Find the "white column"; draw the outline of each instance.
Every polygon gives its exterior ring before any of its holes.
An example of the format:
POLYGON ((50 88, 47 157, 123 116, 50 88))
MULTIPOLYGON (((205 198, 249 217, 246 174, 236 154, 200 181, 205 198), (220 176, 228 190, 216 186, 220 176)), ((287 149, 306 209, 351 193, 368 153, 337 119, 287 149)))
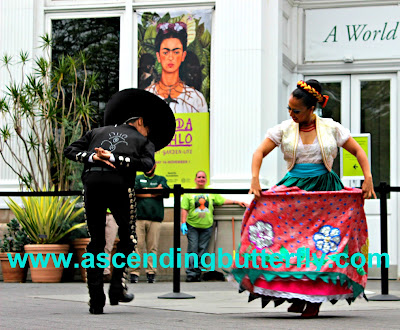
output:
MULTIPOLYGON (((13 57, 12 62, 15 64, 10 67, 11 74, 14 81, 19 83, 21 78, 21 72, 19 62, 19 55, 21 51, 28 52, 31 59, 33 55, 35 42, 34 27, 34 0, 2 0, 0 3, 0 58, 6 54, 13 57)), ((4 162, 0 159, 0 190, 7 191, 14 190, 18 190, 18 178, 4 162)), ((6 91, 6 87, 10 82, 10 77, 5 67, 1 67, 2 63, 0 64, 0 97, 3 97, 3 91, 6 91)), ((32 60, 25 67, 25 73, 31 72, 32 60)), ((0 115, 0 125, 3 126, 7 119, 0 115)), ((0 208, 5 208, 6 206, 2 198, 0 198, 0 208)), ((10 145, 17 147, 16 141, 12 139, 10 145)), ((6 158, 10 160, 11 156, 6 158)))
MULTIPOLYGON (((397 86, 396 95, 397 95, 396 102, 396 108, 393 110, 397 113, 395 126, 399 127, 400 123, 400 116, 398 115, 400 111, 400 71, 397 72, 396 81, 397 86)), ((397 250, 397 261, 396 259, 397 267, 397 278, 400 278, 400 242, 398 238, 400 237, 400 226, 398 225, 398 221, 396 221, 396 229, 395 233, 397 233, 395 241, 397 246, 396 252, 397 250)), ((396 209, 394 213, 398 216, 400 213, 400 192, 395 192, 391 194, 391 198, 393 202, 396 207, 396 209)), ((400 164, 400 153, 397 148, 397 158, 395 162, 397 170, 396 176, 397 180, 394 184, 397 186, 400 186, 400 167, 397 165, 400 164)), ((397 142, 396 140, 397 145, 400 145, 400 135, 397 133, 397 142)))
MULTIPOLYGON (((262 60, 263 72, 261 90, 262 88, 262 107, 261 111, 259 133, 260 141, 264 139, 267 130, 282 121, 286 116, 286 112, 284 104, 282 104, 282 94, 284 94, 282 87, 282 19, 281 0, 269 0, 262 1, 263 5, 262 10, 263 19, 262 32, 262 60)), ((283 165, 282 159, 283 157, 281 152, 277 147, 264 159, 260 174, 261 181, 265 186, 270 187, 278 182, 281 178, 279 167, 283 165)))
MULTIPOLYGON (((213 29, 213 58, 211 84, 212 83, 211 129, 211 181, 214 186, 227 186, 230 182, 236 187, 248 187, 251 176, 251 161, 253 152, 263 139, 267 128, 277 123, 277 115, 279 95, 279 77, 281 70, 281 60, 279 38, 279 2, 275 0, 218 0, 216 4, 215 19, 213 29)), ((270 185, 274 182, 270 179, 276 177, 276 157, 272 156, 268 161, 268 166, 263 167, 262 176, 268 179, 266 184, 270 185)))
POLYGON ((119 86, 120 90, 133 87, 133 76, 137 76, 132 74, 133 70, 133 63, 132 56, 136 56, 137 53, 136 48, 134 51, 133 40, 135 39, 133 35, 134 31, 138 31, 133 26, 134 19, 133 18, 134 13, 132 7, 132 0, 126 0, 125 12, 121 18, 120 22, 121 26, 120 49, 120 60, 119 67, 120 75, 119 86))

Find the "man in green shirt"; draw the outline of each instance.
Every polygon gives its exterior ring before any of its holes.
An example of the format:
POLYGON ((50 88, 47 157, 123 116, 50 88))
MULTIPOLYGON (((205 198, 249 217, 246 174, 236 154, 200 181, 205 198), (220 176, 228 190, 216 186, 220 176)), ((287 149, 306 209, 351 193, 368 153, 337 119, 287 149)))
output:
MULTIPOLYGON (((158 246, 161 226, 164 216, 164 209, 162 189, 169 189, 166 178, 162 176, 155 175, 155 166, 152 171, 145 174, 137 176, 135 182, 135 189, 147 189, 151 191, 146 194, 137 194, 137 211, 136 232, 138 237, 137 252, 139 253, 141 262, 139 263, 139 267, 134 269, 131 273, 131 283, 137 283, 139 278, 141 268, 140 265, 143 264, 143 254, 145 247, 148 255, 154 253, 157 257, 158 246)), ((154 283, 155 279, 156 269, 153 265, 153 257, 149 256, 147 259, 147 266, 146 270, 147 280, 148 283, 154 283)))
MULTIPOLYGON (((207 252, 212 233, 213 225, 213 215, 214 205, 233 204, 238 204, 245 208, 246 204, 242 202, 226 199, 218 194, 183 194, 181 205, 182 210, 181 217, 182 221, 181 230, 184 235, 187 233, 188 243, 187 253, 189 254, 193 253, 198 255, 198 265, 202 264, 200 261, 203 254, 207 252)), ((189 268, 186 269, 186 282, 200 282, 201 270, 199 267, 194 267, 194 256, 189 256, 189 268)), ((196 189, 204 189, 206 185, 207 181, 206 173, 203 170, 196 173, 195 179, 196 189)))

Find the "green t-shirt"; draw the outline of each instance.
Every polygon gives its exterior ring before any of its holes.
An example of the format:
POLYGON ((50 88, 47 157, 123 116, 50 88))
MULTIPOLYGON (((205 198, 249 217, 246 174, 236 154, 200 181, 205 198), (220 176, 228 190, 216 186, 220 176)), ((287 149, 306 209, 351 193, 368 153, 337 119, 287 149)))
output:
MULTIPOLYGON (((159 197, 143 198, 137 197, 137 219, 142 220, 150 220, 157 221, 161 222, 164 217, 164 211, 163 198, 161 194, 159 197)), ((137 175, 135 181, 135 189, 146 188, 156 188, 159 184, 165 189, 169 189, 166 178, 162 176, 155 175, 152 177, 148 177, 145 175, 137 175)), ((148 193, 150 194, 158 191, 151 189, 148 193)))
POLYGON ((218 194, 184 194, 182 198, 181 205, 182 209, 188 210, 187 223, 196 228, 210 228, 213 224, 213 215, 214 205, 221 205, 225 203, 225 198, 218 194))

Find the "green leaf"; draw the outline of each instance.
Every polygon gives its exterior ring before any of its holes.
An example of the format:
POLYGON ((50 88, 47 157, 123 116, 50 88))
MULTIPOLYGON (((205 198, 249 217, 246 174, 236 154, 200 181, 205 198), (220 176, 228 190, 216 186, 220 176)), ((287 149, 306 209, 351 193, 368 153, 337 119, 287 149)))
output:
POLYGON ((337 257, 338 259, 338 254, 331 254, 333 255, 328 255, 328 258, 334 262, 336 262, 337 257))
MULTIPOLYGON (((205 30, 204 23, 202 23, 196 27, 196 38, 200 39, 201 42, 201 38, 205 30)), ((199 20, 196 20, 196 24, 198 21, 199 20)), ((203 44, 202 46, 204 47, 203 44)))
POLYGON ((6 66, 10 65, 11 64, 12 56, 10 56, 6 54, 4 54, 1 60, 4 64, 6 66))
POLYGON ((157 34, 156 27, 157 26, 151 25, 150 25, 146 30, 143 41, 146 42, 150 39, 155 39, 157 34))
POLYGON ((279 253, 283 256, 288 257, 290 254, 290 252, 282 245, 279 251, 279 253))
POLYGON ((207 30, 205 30, 201 36, 200 39, 201 44, 203 48, 206 48, 210 46, 211 44, 211 35, 209 31, 207 30))
POLYGON ((19 53, 21 63, 25 64, 29 59, 29 53, 26 51, 21 51, 20 54, 19 53))
POLYGON ((40 36, 40 38, 42 43, 41 48, 43 49, 47 49, 53 46, 53 44, 49 34, 47 33, 43 34, 45 35, 40 36))
POLYGON ((161 76, 162 69, 161 62, 160 64, 157 60, 155 63, 155 68, 159 76, 161 76))
POLYGON ((146 30, 143 26, 139 24, 138 27, 138 41, 139 43, 143 41, 145 32, 146 30))
POLYGON ((7 124, 0 128, 0 135, 2 139, 6 142, 10 139, 12 135, 10 127, 7 124))
POLYGON ((161 23, 165 23, 169 21, 170 19, 171 18, 169 13, 167 13, 156 23, 160 24, 161 23))
POLYGON ((364 269, 363 267, 359 267, 361 268, 357 268, 357 273, 362 276, 364 275, 368 275, 367 274, 364 269))
POLYGON ((142 14, 142 20, 141 18, 142 24, 145 28, 146 27, 150 24, 153 24, 159 19, 159 15, 156 13, 146 12, 142 14))
POLYGON ((33 241, 37 244, 47 244, 56 243, 62 239, 65 235, 72 231, 85 225, 84 223, 72 225, 75 219, 84 212, 83 208, 74 209, 79 197, 72 200, 72 198, 42 196, 40 197, 21 197, 23 207, 19 206, 15 201, 10 198, 7 204, 13 212, 15 216, 30 238, 33 241))
POLYGON ((172 17, 168 22, 170 23, 174 23, 179 22, 183 19, 181 18, 185 15, 181 15, 181 16, 172 17))

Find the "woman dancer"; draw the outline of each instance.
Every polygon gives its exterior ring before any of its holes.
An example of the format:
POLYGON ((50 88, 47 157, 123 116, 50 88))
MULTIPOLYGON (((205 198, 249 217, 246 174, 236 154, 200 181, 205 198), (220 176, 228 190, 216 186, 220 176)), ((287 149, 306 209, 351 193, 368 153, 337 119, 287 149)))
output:
MULTIPOLYGON (((344 187, 339 177, 331 169, 338 147, 343 147, 357 158, 365 178, 362 188, 363 198, 376 197, 373 187, 372 177, 367 157, 363 150, 344 127, 331 119, 321 118, 313 113, 318 101, 324 108, 329 97, 321 94, 321 85, 317 80, 298 81, 297 87, 289 97, 288 110, 292 119, 284 122, 268 130, 265 139, 253 154, 251 187, 249 193, 255 194, 255 200, 243 219, 240 252, 241 258, 254 249, 276 252, 278 242, 282 243, 279 251, 287 252, 286 247, 301 247, 330 256, 334 260, 334 252, 350 247, 352 251, 359 251, 358 247, 351 238, 337 227, 344 222, 332 214, 331 210, 323 210, 326 205, 331 208, 335 207, 333 200, 330 204, 329 198, 337 198, 336 194, 326 196, 322 194, 305 197, 304 191, 341 191, 344 187), (276 146, 281 146, 288 169, 286 176, 274 187, 269 192, 261 194, 259 174, 262 161, 276 146), (279 191, 286 191, 278 199, 264 200, 257 204, 264 196, 271 196, 279 191), (314 227, 320 230, 312 235, 304 234, 303 230, 312 230, 314 227), (272 214, 279 202, 278 215, 272 214), (309 204, 312 198, 316 199, 310 208, 309 204), (292 201, 285 209, 286 200, 292 201), (258 216, 261 220, 254 222, 258 216), (303 191, 299 193, 295 189, 303 191)), ((242 290, 249 289, 253 298, 263 298, 263 307, 272 299, 277 305, 286 300, 293 303, 287 311, 301 313, 301 317, 314 317, 318 315, 320 306, 323 301, 335 302, 340 299, 348 299, 351 303, 355 294, 361 295, 366 281, 365 269, 357 269, 358 276, 352 268, 345 274, 339 272, 330 274, 332 266, 329 262, 323 262, 321 273, 314 267, 293 269, 293 263, 288 261, 285 266, 292 267, 289 272, 278 268, 279 272, 265 268, 262 270, 237 268, 232 271, 242 290), (356 277, 365 276, 355 284, 356 277), (336 282, 337 277, 341 279, 340 284, 336 282)), ((356 204, 349 212, 355 212, 360 220, 353 220, 347 213, 348 203, 343 203, 333 211, 342 213, 349 222, 348 227, 362 223, 366 232, 365 215, 355 195, 356 191, 349 189, 353 192, 345 196, 356 204)), ((361 238, 367 247, 368 242, 365 234, 361 238)), ((296 257, 304 261, 305 253, 296 257)))

